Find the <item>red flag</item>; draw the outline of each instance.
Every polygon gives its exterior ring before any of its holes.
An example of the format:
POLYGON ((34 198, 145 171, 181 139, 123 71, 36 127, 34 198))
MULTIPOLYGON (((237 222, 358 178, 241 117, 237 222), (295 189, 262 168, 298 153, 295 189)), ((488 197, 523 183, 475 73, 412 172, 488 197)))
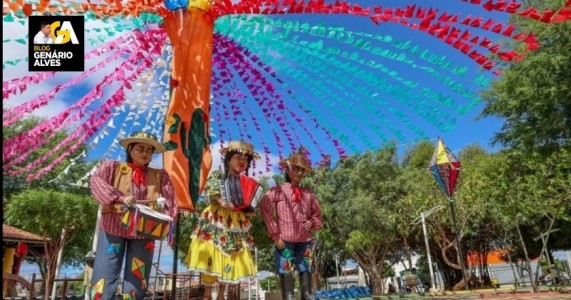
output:
POLYGON ((487 30, 493 25, 494 21, 490 19, 489 19, 484 23, 485 24, 481 26, 481 28, 487 30))
POLYGON ((475 27, 480 27, 481 21, 482 23, 482 19, 483 18, 479 17, 478 18, 472 21, 470 25, 470 26, 475 27))
POLYGON ((502 29, 503 25, 500 23, 497 24, 497 25, 492 28, 492 31, 496 33, 499 33, 502 29))
POLYGON ((502 33, 502 35, 510 37, 513 33, 514 28, 515 30, 515 25, 513 24, 509 24, 507 28, 502 33))
POLYGON ((414 11, 416 7, 416 5, 407 5, 406 11, 405 13, 405 17, 410 18, 414 15, 414 11))
POLYGON ((542 22, 550 23, 551 18, 552 18, 555 13, 555 12, 550 10, 546 10, 544 13, 543 17, 541 19, 542 22))
POLYGON ((492 0, 487 1, 489 2, 485 2, 487 3, 483 5, 483 8, 489 11, 492 11, 494 7, 493 2, 492 0))
POLYGON ((521 3, 513 2, 512 2, 507 6, 505 11, 511 14, 515 13, 517 10, 521 5, 521 3))

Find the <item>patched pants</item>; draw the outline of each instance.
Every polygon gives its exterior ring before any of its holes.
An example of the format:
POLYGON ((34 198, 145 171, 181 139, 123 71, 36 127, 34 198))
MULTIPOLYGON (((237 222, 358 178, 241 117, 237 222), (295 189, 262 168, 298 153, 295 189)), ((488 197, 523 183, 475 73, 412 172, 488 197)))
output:
POLYGON ((292 242, 284 241, 286 246, 282 249, 275 248, 274 259, 275 267, 277 274, 287 274, 292 272, 294 268, 300 273, 307 272, 312 272, 313 264, 311 246, 311 242, 292 242))
POLYGON ((117 287, 124 258, 126 259, 123 277, 122 299, 143 299, 147 288, 149 275, 151 271, 154 247, 154 240, 150 239, 128 239, 119 237, 100 231, 98 241, 94 266, 91 282, 91 299, 96 300, 114 300, 117 293, 117 287))

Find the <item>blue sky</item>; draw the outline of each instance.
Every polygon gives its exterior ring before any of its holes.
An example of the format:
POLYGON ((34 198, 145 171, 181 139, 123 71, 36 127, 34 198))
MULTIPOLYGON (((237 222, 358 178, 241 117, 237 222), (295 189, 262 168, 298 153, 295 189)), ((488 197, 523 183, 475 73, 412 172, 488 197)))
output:
MULTIPOLYGON (((314 163, 320 159, 318 152, 333 155, 333 161, 339 158, 328 137, 306 117, 313 116, 328 130, 337 129, 338 133, 331 135, 336 139, 347 137, 349 142, 343 146, 349 154, 377 147, 389 140, 397 140, 397 144, 404 146, 424 138, 432 140, 440 135, 452 150, 458 150, 472 143, 478 143, 489 149, 489 138, 501 127, 501 121, 492 119, 474 121, 481 109, 481 104, 463 114, 459 114, 443 106, 431 106, 436 110, 452 119, 454 128, 444 131, 431 125, 412 110, 404 106, 401 100, 371 87, 369 96, 353 91, 334 91, 336 85, 347 89, 339 83, 334 83, 326 87, 337 93, 336 98, 328 96, 320 99, 299 79, 288 75, 275 64, 267 63, 279 71, 280 78, 287 80, 288 88, 294 92, 294 97, 288 97, 286 89, 273 82, 291 111, 303 117, 303 113, 298 109, 299 104, 314 108, 310 115, 306 114, 301 126, 288 119, 290 131, 300 135, 294 142, 295 146, 303 144, 311 150, 314 163), (385 116, 389 125, 394 124, 395 129, 391 129, 374 119, 375 115, 367 114, 366 101, 377 105, 376 111, 385 116), (401 110, 415 128, 422 132, 422 136, 413 133, 410 126, 405 126, 397 117, 393 109, 401 110), (360 131, 369 141, 357 136, 354 128, 360 131), (311 142, 304 130, 316 136, 311 142), (403 132, 402 139, 394 135, 395 130, 403 132), (317 152, 314 144, 323 144, 323 149, 317 152), (381 126, 378 132, 373 132, 371 125, 381 126)), ((392 23, 373 24, 369 19, 349 16, 319 15, 272 16, 269 20, 290 20, 306 22, 313 26, 342 26, 354 32, 372 33, 390 37, 394 40, 410 41, 469 70, 467 76, 453 78, 477 95, 481 88, 472 83, 473 78, 482 75, 490 79, 495 77, 489 72, 482 71, 478 65, 450 46, 423 32, 392 23)), ((141 104, 165 103, 164 95, 167 91, 163 76, 161 85, 152 89, 153 93, 142 97, 136 94, 141 92, 137 88, 128 93, 129 101, 113 119, 111 123, 100 129, 101 139, 89 139, 90 148, 88 159, 121 158, 121 153, 114 143, 121 135, 137 130, 156 130, 158 134, 162 131, 161 112, 153 112, 149 109, 143 110, 141 104), (145 121, 156 117, 159 125, 150 126, 145 121)), ((250 123, 245 135, 234 129, 244 123, 239 118, 212 122, 213 140, 247 138, 263 153, 264 142, 269 147, 272 164, 291 151, 289 145, 280 148, 275 142, 275 137, 279 136, 285 145, 287 140, 275 121, 264 119, 258 106, 254 105, 242 82, 237 80, 237 87, 246 93, 248 111, 257 116, 264 130, 261 136, 250 123), (220 136, 221 128, 229 133, 220 136), (277 131, 277 135, 271 133, 271 127, 277 131)), ((70 88, 63 89, 49 105, 32 113, 50 117, 76 102, 96 85, 101 78, 120 63, 119 59, 70 88)), ((469 105, 469 100, 455 94, 425 73, 394 61, 378 59, 361 52, 361 57, 375 59, 409 80, 451 97, 459 105, 469 105)), ((448 12, 462 12, 462 16, 480 15, 493 17, 500 21, 505 21, 506 15, 490 13, 476 6, 457 1, 409 1, 405 4, 421 4, 425 7, 443 8, 448 12)), ((59 74, 17 97, 5 101, 6 106, 16 106, 80 74, 71 72, 59 74)), ((4 61, 20 58, 26 51, 24 46, 13 42, 4 45, 5 50, 4 61)), ((17 67, 6 67, 3 71, 5 79, 17 78, 27 74, 25 64, 20 63, 17 67)), ((119 85, 115 82, 103 90, 103 95, 89 106, 95 110, 119 85)), ((9 37, 18 37, 17 31, 27 30, 26 26, 17 26, 13 23, 5 23, 4 33, 9 37)), ((95 21, 86 22, 86 39, 98 34, 92 29, 112 26, 95 21)), ((214 101, 227 103, 228 97, 213 100, 212 118, 223 111, 214 101)), ((345 45, 322 39, 325 45, 349 51, 356 51, 345 45)), ((282 60, 292 65, 290 69, 308 70, 294 60, 282 60)), ((383 7, 405 6, 399 1, 383 1, 383 7)), ((317 37, 299 34, 305 41, 318 41, 317 37)), ((101 58, 87 62, 86 69, 102 60, 101 58)), ((486 36, 490 33, 471 28, 467 28, 476 33, 486 36)), ((257 49, 260 55, 272 48, 268 47, 257 49)), ((161 80, 155 70, 152 80, 161 80)), ((234 32, 227 33, 231 37, 241 37, 234 32)), ((363 6, 374 1, 359 1, 363 6)), ((95 47, 86 45, 86 52, 95 47)), ((416 58, 416 63, 421 66, 422 60, 416 58)), ((399 53, 394 48, 385 47, 399 53)), ((73 126, 79 126, 80 121, 73 126)))
MULTIPOLYGON (((407 109, 398 99, 373 88, 370 89, 370 99, 340 83, 323 82, 337 95, 321 99, 315 96, 311 91, 320 88, 313 86, 306 87, 304 82, 277 65, 268 64, 278 70, 282 78, 289 79, 287 88, 272 80, 294 113, 303 115, 297 104, 305 103, 316 108, 313 113, 320 123, 338 129, 339 136, 346 135, 357 151, 347 148, 348 154, 369 150, 369 146, 357 137, 350 125, 355 125, 366 135, 372 139, 371 143, 380 146, 383 140, 368 125, 377 123, 365 108, 364 103, 386 103, 376 109, 405 133, 404 138, 397 143, 403 148, 418 141, 419 137, 411 132, 411 127, 401 125, 390 109, 397 108, 402 110, 413 124, 421 130, 428 139, 433 140, 440 136, 454 153, 471 144, 478 143, 493 152, 499 148, 490 146, 490 138, 501 128, 502 121, 491 118, 476 120, 483 106, 479 104, 465 114, 459 114, 443 106, 436 106, 438 110, 453 117, 456 125, 452 130, 443 131, 433 126, 407 109), (286 88, 293 90, 295 96, 287 96, 286 88), (346 118, 339 119, 339 112, 346 112, 346 118), (343 87, 346 91, 334 89, 335 85, 343 87), (352 104, 355 108, 346 107, 346 103, 352 104), (358 95, 364 98, 355 98, 351 95, 358 95), (327 106, 323 101, 332 101, 327 106)), ((165 69, 157 64, 147 81, 139 80, 132 91, 128 92, 128 103, 123 107, 117 109, 117 115, 93 138, 88 141, 90 148, 88 159, 112 158, 121 159, 121 151, 114 142, 122 130, 127 134, 134 130, 150 129, 160 133, 164 115, 166 86, 164 76, 160 73, 165 69), (149 125, 154 119, 158 125, 149 125), (151 107, 157 103, 156 111, 151 107)), ((490 72, 482 71, 478 65, 448 45, 425 33, 394 24, 383 23, 377 26, 368 19, 345 16, 319 15, 272 16, 271 20, 291 20, 309 23, 313 26, 325 25, 344 27, 355 32, 367 32, 391 37, 395 40, 410 41, 469 69, 466 78, 455 78, 475 94, 482 88, 474 84, 472 78, 482 75, 490 79, 495 78, 490 72)), ((266 142, 271 150, 268 160, 272 165, 267 172, 266 160, 256 167, 261 175, 270 175, 277 172, 276 163, 281 155, 289 154, 289 148, 284 146, 281 153, 269 129, 274 128, 279 131, 277 123, 269 119, 261 123, 264 131, 261 137, 250 123, 244 135, 231 127, 241 121, 229 119, 226 124, 213 121, 212 126, 213 137, 214 169, 219 165, 217 151, 221 130, 228 129, 229 133, 222 137, 239 138, 249 134, 257 150, 263 148, 262 141, 266 142)), ((70 88, 65 89, 47 106, 32 113, 50 118, 76 102, 93 88, 107 74, 121 63, 122 57, 70 88)), ((32 74, 28 72, 26 64, 22 62, 13 67, 5 62, 25 57, 26 45, 12 41, 27 33, 27 23, 23 19, 23 24, 16 22, 3 22, 4 39, 12 39, 3 44, 5 69, 3 69, 4 81, 32 74)), ((330 140, 312 121, 306 118, 301 126, 291 120, 291 130, 300 134, 300 139, 294 143, 304 143, 312 149, 312 161, 320 160, 314 143, 322 145, 325 153, 332 154, 334 163, 338 158, 330 140), (315 134, 313 143, 304 132, 304 128, 315 134)), ((459 104, 468 105, 469 101, 458 96, 419 70, 388 60, 381 62, 410 80, 452 96, 459 104)), ((58 74, 39 85, 34 85, 22 94, 3 101, 6 107, 14 107, 48 91, 80 75, 76 72, 58 74)), ((478 7, 458 1, 406 1, 407 4, 421 4, 426 7, 440 8, 450 12, 460 12, 464 15, 482 15, 495 18, 499 21, 506 21, 506 15, 490 13, 478 7)), ((95 109, 119 87, 120 83, 114 82, 102 91, 102 96, 92 104, 91 109, 95 109)), ((86 39, 98 34, 93 28, 107 28, 111 26, 97 21, 86 22, 86 39)), ((307 67, 283 53, 271 53, 275 56, 284 55, 282 62, 309 73, 307 67)), ((172 269, 172 250, 164 248, 161 264, 167 272, 172 269)), ((374 1, 358 1, 363 5, 374 3, 386 7, 403 6, 402 1, 374 1)), ((356 51, 343 44, 322 39, 326 45, 348 51, 356 51)), ((259 106, 253 105, 247 109, 260 120, 264 120, 259 106)), ((102 56, 86 63, 86 69, 100 62, 107 56, 102 56)), ((389 140, 395 138, 387 128, 383 127, 379 132, 386 135, 389 140)), ((260 56, 271 50, 272 45, 263 47, 259 45, 260 56)), ((314 36, 300 35, 304 40, 316 42, 320 39, 314 36)), ((226 34, 231 37, 240 37, 237 26, 233 31, 226 34)), ((237 81, 237 88, 247 92, 244 83, 237 81)), ((213 116, 224 111, 219 107, 213 107, 213 116)), ((106 42, 126 33, 117 31, 115 37, 107 37, 106 42)), ((254 103, 246 92, 246 99, 243 103, 254 103)), ((82 124, 78 121, 67 129, 73 129, 82 124)), ((78 270, 63 269, 61 273, 72 273, 78 270)), ((86 53, 96 46, 86 44, 86 53)), ((23 266, 22 273, 31 272, 29 267, 23 266)), ((227 104, 228 98, 213 99, 227 104)), ((158 167, 162 164, 158 156, 154 162, 158 167)), ((161 58, 169 62, 168 52, 161 58)), ((278 136, 285 140, 284 132, 278 132, 278 136)), ((423 66, 423 60, 417 59, 418 66, 423 66)), ((130 25, 130 20, 117 23, 130 25)), ((276 29, 276 34, 282 34, 283 30, 276 29)), ((374 57, 360 52, 366 58, 374 57)), ((317 78, 319 74, 312 74, 312 79, 317 78)), ((486 31, 480 34, 489 35, 486 31)), ((479 30, 471 28, 475 33, 479 30)))

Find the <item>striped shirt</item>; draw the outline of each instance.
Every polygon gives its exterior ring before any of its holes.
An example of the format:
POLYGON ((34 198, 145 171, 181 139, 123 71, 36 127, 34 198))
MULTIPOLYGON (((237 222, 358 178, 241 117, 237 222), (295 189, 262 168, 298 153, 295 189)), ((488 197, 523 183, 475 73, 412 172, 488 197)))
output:
POLYGON ((322 217, 320 207, 313 192, 308 189, 300 187, 301 197, 301 202, 295 202, 292 187, 290 183, 285 183, 274 187, 262 198, 260 208, 262 217, 268 229, 268 233, 275 243, 280 239, 290 242, 307 242, 312 240, 312 232, 321 228, 322 224, 322 217), (307 230, 303 227, 303 223, 308 220, 312 222, 311 230, 307 230))
MULTIPOLYGON (((116 161, 104 161, 93 174, 90 181, 90 187, 95 200, 102 205, 121 204, 126 196, 113 187, 113 178, 117 168, 121 164, 116 161)), ((129 235, 128 230, 121 226, 121 213, 109 212, 102 214, 100 229, 109 234, 125 238, 142 239, 142 237, 129 235)), ((174 218, 176 217, 177 209, 177 204, 174 198, 174 188, 166 170, 159 170, 161 176, 160 180, 161 184, 160 193, 162 197, 166 198, 165 213, 174 218)), ((147 200, 147 186, 142 186, 138 188, 133 185, 133 197, 137 200, 147 200)))

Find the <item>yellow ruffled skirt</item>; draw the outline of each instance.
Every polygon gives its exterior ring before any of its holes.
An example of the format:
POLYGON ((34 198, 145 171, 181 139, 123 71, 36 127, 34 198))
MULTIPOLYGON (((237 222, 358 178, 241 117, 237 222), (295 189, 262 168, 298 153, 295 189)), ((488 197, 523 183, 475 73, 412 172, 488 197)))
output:
POLYGON ((255 270, 254 261, 250 250, 253 244, 253 240, 249 232, 251 225, 250 221, 242 212, 224 208, 217 204, 211 204, 204 209, 199 218, 192 235, 192 240, 185 262, 190 270, 202 273, 203 284, 210 285, 217 281, 222 283, 235 284, 246 278, 254 275, 255 270))

